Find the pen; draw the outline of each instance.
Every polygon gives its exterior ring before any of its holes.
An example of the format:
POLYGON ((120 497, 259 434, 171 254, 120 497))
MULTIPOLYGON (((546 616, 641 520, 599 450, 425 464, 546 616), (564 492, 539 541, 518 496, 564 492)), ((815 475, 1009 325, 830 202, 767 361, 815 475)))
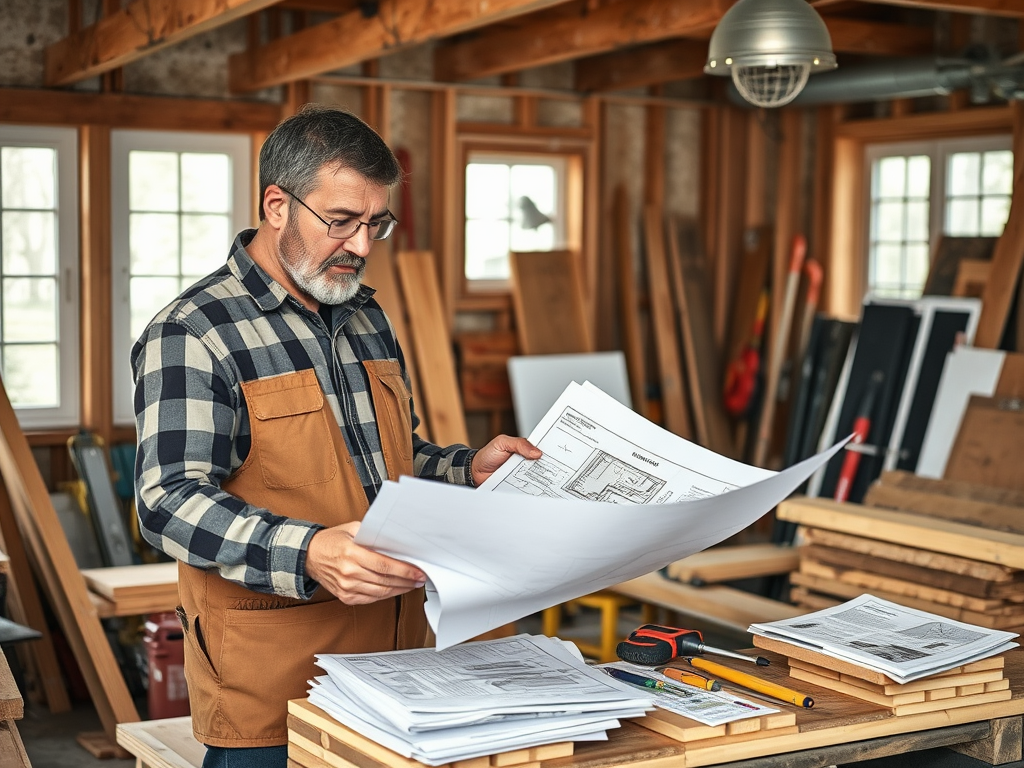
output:
POLYGON ((719 678, 782 701, 808 708, 813 707, 813 698, 785 687, 715 663, 699 657, 686 657, 685 660, 692 666, 714 675, 719 678))
POLYGON ((655 690, 664 691, 681 695, 690 695, 686 690, 667 684, 661 681, 641 675, 612 667, 604 667, 603 670, 612 677, 631 684, 655 690))
POLYGON ((670 667, 667 667, 656 670, 670 678, 700 688, 711 691, 717 691, 721 689, 721 685, 717 680, 705 678, 705 677, 679 669, 670 667))

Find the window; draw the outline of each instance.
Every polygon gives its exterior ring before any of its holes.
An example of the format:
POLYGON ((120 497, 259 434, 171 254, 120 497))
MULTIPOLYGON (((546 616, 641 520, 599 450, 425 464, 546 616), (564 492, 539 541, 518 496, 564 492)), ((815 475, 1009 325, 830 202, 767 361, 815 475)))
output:
POLYGON ((938 237, 943 234, 955 236, 999 236, 1008 215, 1013 171, 1013 160, 1009 136, 870 146, 866 153, 870 176, 868 259, 868 287, 875 296, 917 298, 923 288, 938 237))
POLYGON ((250 146, 249 137, 133 131, 112 131, 113 262, 114 266, 114 422, 121 425, 134 422, 129 350, 155 313, 195 281, 224 264, 236 232, 250 225, 252 202, 249 166, 250 146))
POLYGON ((510 276, 508 255, 510 251, 546 251, 566 247, 566 161, 565 157, 491 154, 483 152, 470 152, 466 166, 465 189, 465 276, 468 281, 505 281, 510 276))
POLYGON ((4 386, 24 428, 76 426, 79 419, 78 367, 79 341, 77 330, 78 290, 77 134, 73 129, 0 126, 0 364, 4 386))

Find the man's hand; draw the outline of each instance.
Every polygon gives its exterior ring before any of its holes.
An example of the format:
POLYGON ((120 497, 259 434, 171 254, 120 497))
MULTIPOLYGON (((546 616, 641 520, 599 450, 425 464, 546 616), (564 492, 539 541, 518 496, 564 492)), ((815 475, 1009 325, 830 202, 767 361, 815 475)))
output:
POLYGON ((512 455, 517 454, 532 460, 538 459, 542 456, 542 452, 525 438, 517 437, 512 437, 503 434, 496 437, 474 455, 470 469, 472 474, 474 485, 479 486, 512 455))
POLYGON ((355 543, 354 537, 360 526, 359 521, 317 531, 310 540, 306 556, 306 574, 348 605, 366 604, 403 594, 423 585, 426 580, 425 574, 417 567, 372 551, 355 543))

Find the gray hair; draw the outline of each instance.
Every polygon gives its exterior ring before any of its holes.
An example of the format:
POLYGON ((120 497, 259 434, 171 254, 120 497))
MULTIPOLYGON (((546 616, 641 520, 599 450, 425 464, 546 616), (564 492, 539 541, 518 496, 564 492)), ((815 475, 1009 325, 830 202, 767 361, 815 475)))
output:
POLYGON ((264 220, 263 200, 267 187, 273 184, 282 187, 302 199, 317 186, 319 172, 326 166, 336 166, 354 171, 373 183, 388 187, 394 186, 401 180, 402 172, 395 155, 376 132, 362 120, 347 111, 316 104, 306 104, 295 114, 282 121, 268 137, 262 146, 259 159, 259 220, 264 220))

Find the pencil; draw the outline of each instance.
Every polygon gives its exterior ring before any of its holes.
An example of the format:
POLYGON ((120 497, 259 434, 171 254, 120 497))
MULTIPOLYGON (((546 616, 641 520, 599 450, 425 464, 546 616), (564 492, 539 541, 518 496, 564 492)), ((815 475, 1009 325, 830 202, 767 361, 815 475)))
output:
POLYGON ((806 695, 785 687, 724 666, 699 657, 685 657, 686 661, 692 666, 722 679, 782 701, 806 708, 812 708, 814 699, 806 695))
POLYGON ((721 689, 720 683, 716 680, 706 678, 700 675, 676 668, 670 667, 657 669, 668 678, 706 690, 713 691, 717 691, 721 689))

